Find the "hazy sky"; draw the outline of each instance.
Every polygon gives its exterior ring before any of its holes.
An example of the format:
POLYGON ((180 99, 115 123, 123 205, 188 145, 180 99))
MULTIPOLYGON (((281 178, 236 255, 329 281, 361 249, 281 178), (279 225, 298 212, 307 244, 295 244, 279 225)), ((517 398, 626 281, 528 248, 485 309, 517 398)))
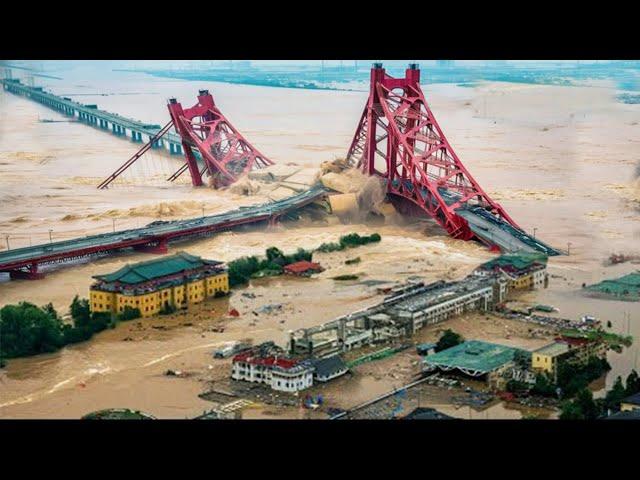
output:
MULTIPOLYGON (((227 60, 164 60, 160 61, 130 60, 115 61, 111 60, 92 60, 60 61, 45 60, 41 61, 6 61, 11 64, 34 68, 38 70, 62 70, 75 67, 80 65, 85 66, 95 65, 96 67, 144 69, 167 68, 189 68, 208 67, 231 63, 227 60)), ((319 66, 324 62, 324 66, 353 66, 356 60, 251 60, 252 65, 275 66, 279 65, 286 66, 319 66)), ((534 66, 538 64, 542 65, 551 63, 573 65, 578 64, 577 60, 552 61, 544 60, 540 61, 522 60, 506 60, 504 64, 511 65, 534 66)), ((436 60, 378 60, 388 65, 401 64, 413 62, 426 66, 435 64, 436 60)), ((461 66, 466 65, 470 66, 483 64, 495 61, 465 60, 455 60, 455 64, 461 66)), ((373 60, 357 60, 359 66, 369 65, 373 60)), ((582 63, 594 63, 593 59, 579 62, 582 63)), ((232 62, 242 62, 242 60, 236 60, 232 62)))

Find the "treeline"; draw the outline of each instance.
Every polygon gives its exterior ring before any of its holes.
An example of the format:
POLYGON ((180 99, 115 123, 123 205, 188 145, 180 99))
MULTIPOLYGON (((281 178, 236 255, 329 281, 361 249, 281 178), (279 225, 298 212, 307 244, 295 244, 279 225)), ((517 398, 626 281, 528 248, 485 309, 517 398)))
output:
POLYGON ((378 233, 374 233, 368 236, 361 236, 355 232, 347 235, 340 237, 339 242, 330 242, 321 244, 316 250, 322 252, 342 251, 348 248, 353 248, 371 243, 379 242, 382 238, 378 233))
MULTIPOLYGON (((586 364, 580 364, 568 362, 560 363, 558 367, 557 380, 554 382, 552 378, 546 373, 541 373, 537 374, 535 383, 532 387, 526 383, 513 380, 509 381, 506 387, 508 391, 515 393, 523 393, 523 392, 546 397, 558 397, 558 391, 560 394, 560 398, 566 400, 572 399, 582 390, 588 387, 591 382, 599 378, 605 373, 611 369, 609 364, 605 358, 590 357, 586 364)), ((521 366, 525 367, 529 360, 521 359, 516 359, 521 366)))
POLYGON ((296 262, 305 260, 310 261, 312 257, 312 252, 299 248, 293 255, 286 255, 279 249, 275 247, 270 247, 265 252, 265 257, 261 259, 255 256, 242 257, 227 263, 230 287, 245 284, 252 278, 257 278, 282 274, 284 266, 296 262))
MULTIPOLYGON (((0 363, 3 359, 28 356, 53 352, 67 345, 89 340, 94 334, 106 329, 115 327, 116 321, 109 312, 91 312, 88 300, 76 296, 71 303, 69 310, 72 319, 72 323, 65 323, 51 304, 40 307, 28 302, 21 302, 16 305, 5 305, 0 311, 0 363)), ((117 317, 117 320, 127 320, 140 317, 140 312, 138 308, 125 307, 125 311, 117 317)))
POLYGON ((341 237, 337 243, 324 243, 314 250, 307 250, 300 248, 293 254, 285 255, 280 249, 273 247, 266 249, 264 257, 250 256, 239 258, 228 263, 229 283, 231 287, 248 283, 250 279, 283 274, 284 266, 300 261, 311 261, 314 251, 329 252, 342 250, 381 241, 381 236, 377 233, 367 236, 361 236, 356 233, 352 233, 341 237))
POLYGON ((554 382, 550 376, 544 373, 538 374, 535 383, 532 387, 522 382, 512 380, 507 383, 507 390, 514 393, 527 393, 547 397, 560 398, 560 419, 596 419, 605 416, 610 412, 619 411, 621 401, 628 396, 640 392, 640 378, 634 369, 627 378, 625 387, 620 376, 617 378, 612 389, 607 392, 604 398, 594 400, 592 392, 588 388, 590 383, 599 378, 612 368, 605 358, 591 357, 585 365, 567 362, 561 363, 558 367, 557 381, 554 382))
POLYGON ((586 388, 581 389, 576 395, 573 400, 565 401, 561 406, 561 410, 560 419, 579 420, 591 420, 605 417, 612 413, 619 411, 622 400, 627 397, 640 392, 640 378, 637 371, 633 370, 626 379, 626 388, 619 375, 611 390, 607 391, 605 397, 594 400, 592 392, 586 388))

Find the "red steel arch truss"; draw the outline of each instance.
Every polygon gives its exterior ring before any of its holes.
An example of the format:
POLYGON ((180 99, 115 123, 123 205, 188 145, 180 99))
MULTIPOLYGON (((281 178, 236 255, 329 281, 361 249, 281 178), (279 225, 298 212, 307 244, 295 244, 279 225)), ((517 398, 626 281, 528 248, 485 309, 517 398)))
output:
POLYGON ((206 90, 200 90, 198 98, 198 103, 190 108, 184 109, 175 99, 171 99, 168 105, 169 111, 176 131, 181 137, 187 163, 169 179, 173 180, 188 169, 191 175, 193 186, 203 185, 202 174, 206 172, 210 176, 214 187, 226 186, 235 182, 239 177, 255 168, 261 168, 274 164, 271 160, 261 153, 240 134, 215 105, 212 95, 206 90), (194 146, 198 150, 205 165, 200 169, 193 153, 194 146))
POLYGON ((173 181, 188 170, 194 186, 202 186, 205 173, 211 178, 211 184, 216 188, 227 186, 235 182, 238 178, 252 170, 261 168, 274 164, 271 160, 260 152, 241 135, 216 106, 212 96, 208 90, 200 90, 197 103, 191 108, 183 109, 182 105, 173 98, 169 100, 168 107, 171 120, 118 169, 97 186, 101 189, 107 187, 159 141, 173 127, 180 138, 186 161, 187 162, 167 179, 173 181), (194 149, 198 152, 201 162, 196 157, 194 149))
POLYGON ((515 227, 519 228, 499 204, 491 199, 463 165, 446 138, 429 107, 419 84, 420 72, 414 63, 405 71, 405 78, 393 78, 387 74, 381 64, 374 64, 371 73, 370 94, 347 156, 348 160, 368 175, 375 175, 385 178, 389 196, 407 200, 438 222, 452 237, 468 240, 474 237, 465 219, 456 214, 456 209, 466 206, 480 206, 515 227))

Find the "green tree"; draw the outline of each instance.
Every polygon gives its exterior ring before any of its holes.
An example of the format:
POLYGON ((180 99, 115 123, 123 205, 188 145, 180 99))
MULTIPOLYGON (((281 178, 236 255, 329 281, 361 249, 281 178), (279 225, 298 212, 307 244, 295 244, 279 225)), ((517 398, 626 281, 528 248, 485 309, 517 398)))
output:
POLYGON ((126 321, 136 319, 141 317, 141 314, 140 309, 126 305, 123 310, 123 312, 118 315, 118 319, 122 321, 126 321))
POLYGON ((450 329, 446 329, 443 333, 436 345, 435 350, 437 352, 453 347, 463 342, 464 338, 459 334, 455 332, 450 329))
POLYGON ((596 420, 601 414, 600 409, 596 402, 594 401, 592 393, 589 389, 585 388, 578 391, 574 400, 567 400, 561 404, 561 408, 560 419, 567 420, 596 420))
POLYGON ((552 397, 556 396, 556 385, 554 384, 546 373, 541 373, 536 375, 536 381, 531 391, 534 394, 547 397, 552 397))
POLYGON ((609 409, 616 411, 619 410, 621 401, 626 397, 625 390, 623 385, 622 380, 620 376, 618 376, 611 390, 607 391, 604 401, 604 408, 609 409))
POLYGON ((632 371, 628 376, 626 380, 626 384, 625 395, 629 396, 634 394, 640 392, 640 378, 636 370, 632 370, 632 371))
POLYGON ((600 414, 599 409, 594 400, 592 392, 588 389, 584 388, 577 393, 575 401, 579 406, 582 412, 585 419, 589 420, 593 420, 597 419, 600 414))
POLYGON ((76 327, 80 328, 89 327, 91 319, 91 314, 89 302, 87 299, 80 299, 77 294, 72 301, 70 308, 70 313, 76 327))
POLYGON ((241 257, 228 263, 229 284, 233 287, 234 286, 240 285, 248 283, 252 275, 260 269, 260 263, 257 257, 253 256, 248 257, 241 257))
POLYGON ((562 420, 583 420, 584 418, 583 414, 580 408, 577 404, 569 400, 562 403, 560 408, 561 410, 559 417, 562 420))
POLYGON ((506 391, 516 394, 525 393, 530 389, 527 383, 512 379, 506 383, 506 391))
POLYGON ((55 351, 65 344, 62 332, 63 325, 61 320, 51 305, 40 308, 28 302, 22 302, 17 305, 5 305, 0 311, 0 337, 2 341, 0 345, 0 358, 9 358, 32 355, 55 351))
POLYGON ((283 259, 284 255, 282 251, 276 247, 271 247, 266 250, 266 256, 268 261, 277 263, 283 259))

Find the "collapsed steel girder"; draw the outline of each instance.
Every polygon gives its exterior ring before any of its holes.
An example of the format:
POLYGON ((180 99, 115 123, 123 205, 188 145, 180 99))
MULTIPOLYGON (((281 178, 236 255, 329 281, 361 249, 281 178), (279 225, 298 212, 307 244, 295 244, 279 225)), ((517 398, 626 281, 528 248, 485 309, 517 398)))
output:
POLYGON ((203 185, 202 174, 207 173, 211 178, 213 186, 217 188, 232 184, 242 175, 254 169, 273 165, 272 161, 262 154, 241 135, 226 118, 215 105, 212 95, 206 90, 200 90, 198 97, 198 103, 191 108, 183 109, 180 103, 173 99, 169 101, 168 107, 176 132, 182 137, 182 144, 187 162, 182 168, 169 178, 173 180, 189 169, 194 187, 203 185), (196 147, 204 163, 204 168, 200 170, 192 148, 196 147))
POLYGON ((273 165, 272 161, 262 154, 243 137, 217 108, 211 95, 208 90, 200 90, 197 104, 190 108, 183 110, 182 105, 173 98, 169 100, 168 107, 171 120, 130 158, 99 185, 100 189, 108 188, 109 185, 159 142, 162 137, 167 134, 172 126, 180 136, 186 162, 166 180, 173 181, 182 175, 185 171, 189 171, 194 186, 203 186, 202 176, 206 174, 211 178, 212 185, 216 188, 232 184, 241 176, 254 169, 273 165), (200 167, 193 148, 198 150, 204 166, 200 167))
POLYGON ((381 64, 376 63, 371 70, 370 93, 347 156, 348 161, 366 174, 386 178, 387 191, 391 198, 408 200, 421 211, 433 218, 454 238, 469 240, 475 237, 465 219, 455 213, 456 209, 466 206, 480 206, 515 227, 519 228, 499 204, 495 202, 487 195, 461 162, 444 135, 426 101, 420 86, 420 71, 415 63, 408 66, 404 78, 393 78, 387 74, 381 64))

